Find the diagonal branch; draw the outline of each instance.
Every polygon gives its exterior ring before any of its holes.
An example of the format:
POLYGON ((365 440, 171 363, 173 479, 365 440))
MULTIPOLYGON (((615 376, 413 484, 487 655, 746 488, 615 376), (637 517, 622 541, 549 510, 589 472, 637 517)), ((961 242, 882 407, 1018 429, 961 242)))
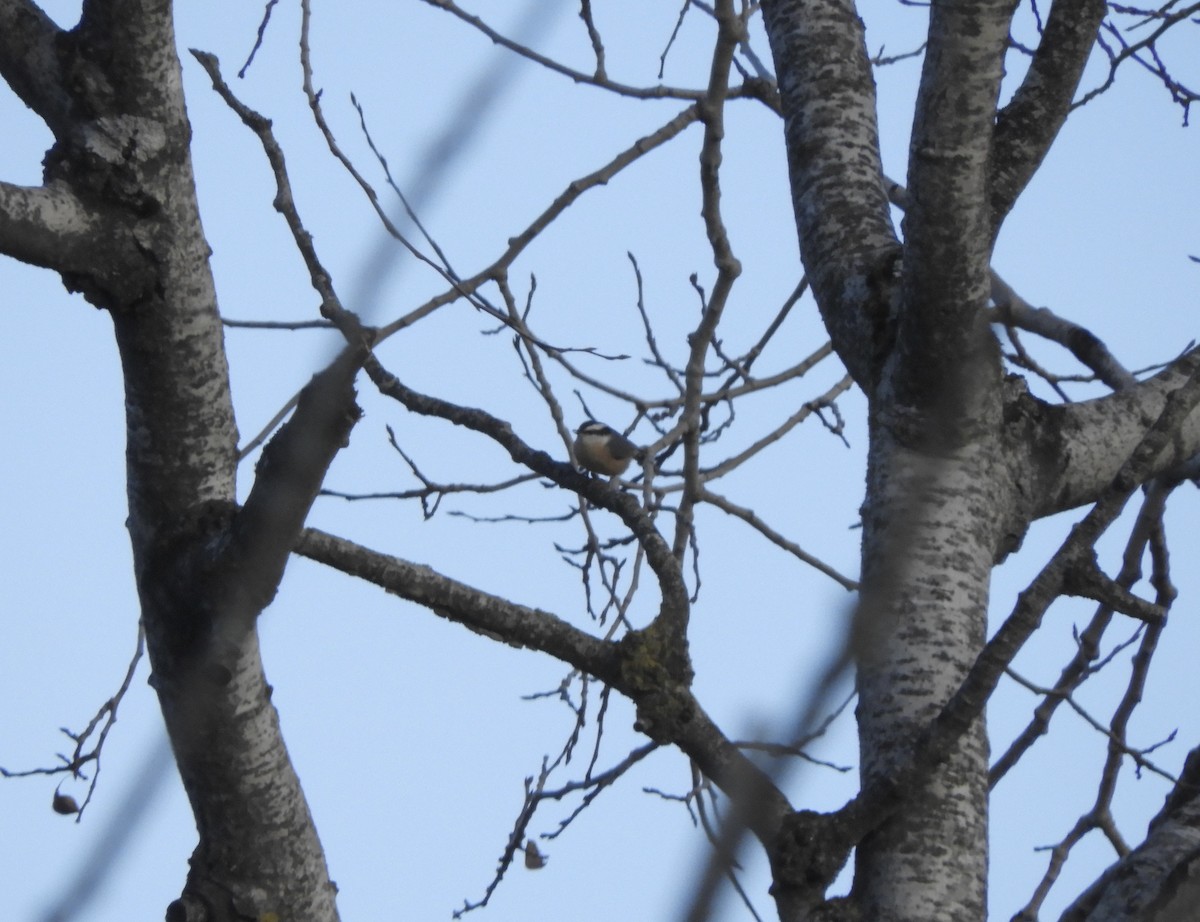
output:
POLYGON ((989 164, 993 237, 997 234, 1004 219, 1040 165, 1065 122, 1107 8, 1105 0, 1055 0, 1039 45, 1024 79, 1008 104, 998 112, 989 164))
POLYGON ((529 244, 574 203, 583 193, 606 184, 624 168, 676 137, 700 117, 699 106, 694 104, 681 111, 653 132, 638 139, 595 171, 573 181, 525 228, 509 238, 506 250, 488 267, 471 277, 458 282, 448 291, 381 328, 378 335, 381 340, 410 325, 442 306, 473 293, 485 283, 508 269, 529 244))
POLYGON ((295 413, 266 446, 256 468, 256 480, 232 527, 232 540, 222 562, 235 574, 229 590, 233 597, 227 610, 232 617, 252 619, 271 601, 282 578, 286 563, 330 464, 348 440, 350 432, 360 415, 355 399, 353 383, 363 357, 362 349, 347 348, 301 391, 295 413))
POLYGON ((980 712, 1003 672, 1039 624, 1048 606, 1070 584, 1072 568, 1091 557, 1096 541, 1119 515, 1135 489, 1152 478, 1166 447, 1177 439, 1181 427, 1193 416, 1200 399, 1200 352, 1194 351, 1178 363, 1178 375, 1184 379, 1165 398, 1153 423, 1124 457, 1096 504, 1072 531, 1063 545, 1029 587, 1021 595, 1013 612, 987 644, 958 691, 939 716, 932 735, 966 728, 980 712))
POLYGON ((872 380, 879 312, 872 309, 872 278, 897 246, 882 178, 874 81, 865 45, 864 26, 850 5, 836 0, 766 0, 762 7, 781 94, 792 196, 802 259, 823 318, 839 355, 859 384, 872 380))
POLYGON ((745 522, 774 544, 806 564, 827 576, 849 591, 858 591, 859 582, 843 575, 830 565, 803 550, 797 543, 772 528, 751 509, 737 505, 725 497, 703 488, 700 499, 745 522))
POLYGON ((611 91, 619 95, 640 99, 670 99, 697 100, 704 95, 702 91, 681 89, 662 85, 646 88, 631 86, 614 82, 605 75, 601 64, 597 73, 591 74, 568 67, 529 48, 501 34, 480 18, 471 14, 457 5, 453 0, 424 0, 430 5, 446 11, 477 30, 493 42, 542 66, 551 71, 567 77, 577 84, 587 84, 611 91))
POLYGON ((995 306, 995 319, 1001 323, 1029 331, 1061 345, 1072 353, 1079 362, 1089 368, 1106 384, 1116 392, 1137 384, 1137 378, 1122 366, 1098 337, 1090 331, 1068 319, 1059 317, 1046 308, 1036 308, 1023 298, 993 270, 991 277, 991 296, 995 306))
POLYGON ((30 0, 0 0, 0 76, 26 105, 40 116, 58 138, 67 132, 70 122, 70 99, 63 85, 63 75, 55 41, 62 32, 49 17, 30 0))
POLYGON ((276 181, 275 208, 284 218, 308 270, 312 286, 322 298, 321 314, 334 323, 352 343, 363 338, 363 330, 357 317, 343 307, 331 280, 316 251, 311 235, 304 226, 298 212, 292 192, 283 151, 274 135, 270 121, 236 98, 221 75, 218 59, 212 54, 192 49, 192 54, 208 74, 217 93, 260 140, 276 181))
POLYGON ((547 653, 612 685, 620 681, 615 644, 592 636, 548 612, 518 604, 467 585, 437 572, 430 568, 372 550, 345 539, 308 527, 302 533, 295 550, 303 556, 381 587, 391 594, 426 607, 439 616, 462 624, 477 632, 503 639, 507 643, 547 653))
MULTIPOLYGON (((428 608, 436 614, 490 636, 551 655, 613 686, 639 704, 639 721, 644 719, 643 705, 669 693, 642 685, 628 645, 599 639, 544 611, 523 606, 463 584, 426 567, 383 554, 314 529, 305 529, 295 550, 303 556, 380 586, 393 594, 428 608)), ((774 848, 774 839, 791 808, 781 790, 723 734, 688 691, 675 689, 672 695, 681 720, 637 727, 657 742, 675 744, 753 820, 753 830, 767 848, 774 848)))
POLYGON ((514 433, 510 424, 479 409, 461 406, 411 390, 370 356, 363 366, 381 393, 398 401, 412 412, 440 418, 486 435, 507 451, 512 459, 568 490, 577 493, 593 505, 611 511, 621 519, 646 551, 647 560, 657 576, 662 596, 660 615, 666 624, 685 625, 689 607, 688 594, 681 567, 670 547, 635 497, 578 472, 568 464, 556 461, 544 452, 533 449, 514 433))

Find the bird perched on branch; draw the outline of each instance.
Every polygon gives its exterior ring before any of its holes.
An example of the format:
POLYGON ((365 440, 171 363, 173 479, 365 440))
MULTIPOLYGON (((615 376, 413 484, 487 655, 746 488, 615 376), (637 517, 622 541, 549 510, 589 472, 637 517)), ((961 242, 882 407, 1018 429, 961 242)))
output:
POLYGON ((633 459, 639 455, 640 449, 630 440, 605 424, 589 419, 577 429, 574 450, 576 459, 581 466, 597 474, 617 476, 625 472, 633 459))

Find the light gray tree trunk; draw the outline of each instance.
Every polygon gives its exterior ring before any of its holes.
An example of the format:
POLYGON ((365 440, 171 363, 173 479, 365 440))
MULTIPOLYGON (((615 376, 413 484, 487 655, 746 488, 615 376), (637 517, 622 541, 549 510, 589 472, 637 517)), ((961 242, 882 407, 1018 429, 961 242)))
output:
POLYGON ((129 531, 156 691, 200 835, 184 893, 167 914, 173 919, 231 920, 237 918, 335 920, 334 891, 311 817, 283 742, 259 653, 254 617, 271 598, 322 471, 351 424, 353 367, 339 366, 326 401, 309 398, 309 415, 332 421, 308 458, 279 449, 261 469, 271 468, 254 487, 261 500, 239 512, 234 504, 237 443, 221 324, 195 192, 180 63, 176 55, 171 3, 160 0, 96 0, 84 4, 81 22, 73 31, 61 30, 28 1, 4 0, 0 4, 0 64, 4 77, 55 134, 42 188, 0 187, 0 247, 8 254, 59 271, 65 283, 111 314, 123 369, 126 400, 129 531), (271 497, 271 480, 299 493, 271 497))
MULTIPOLYGON (((781 107, 801 257, 835 350, 869 400, 869 470, 863 509, 862 600, 856 629, 862 792, 842 809, 823 815, 793 807, 776 782, 723 733, 694 696, 687 642, 690 594, 682 563, 691 530, 691 495, 672 544, 635 495, 598 483, 523 441, 505 419, 413 391, 362 348, 349 348, 303 390, 293 416, 264 449, 247 502, 235 505, 236 438, 221 325, 190 163, 190 134, 168 1, 87 0, 79 26, 62 31, 28 0, 0 0, 0 74, 55 135, 41 187, 0 184, 0 252, 51 270, 112 316, 125 382, 130 536, 156 691, 200 836, 186 885, 170 920, 335 920, 335 892, 308 808, 286 751, 259 654, 256 618, 274 596, 292 548, 484 634, 555 657, 625 695, 637 705, 637 727, 658 744, 676 747, 725 794, 770 858, 780 919, 853 918, 875 922, 981 919, 986 909, 988 756, 982 710, 1004 664, 984 647, 990 573, 1036 518, 1099 500, 1111 516, 1134 488, 1194 455, 1200 447, 1195 354, 1105 399, 1055 408, 1032 399, 1019 379, 1005 377, 983 312, 993 285, 988 263, 999 228, 1062 126, 1106 6, 1101 0, 1056 0, 1022 86, 1002 109, 997 99, 1014 0, 933 4, 904 195, 888 187, 881 170, 872 70, 851 0, 763 0, 780 93, 759 80, 756 98, 781 107), (326 470, 357 420, 353 382, 362 364, 381 394, 414 412, 459 424, 504 448, 513 461, 619 519, 637 541, 662 596, 658 614, 647 627, 606 640, 554 616, 302 525, 326 470), (847 901, 825 897, 850 851, 857 855, 854 889, 847 901), (902 236, 891 225, 889 195, 907 208, 902 236)), ((1194 758, 1144 844, 1112 868, 1069 912, 1071 920, 1177 918, 1192 891, 1197 768, 1194 758)), ((739 27, 738 12, 723 0, 709 91, 645 149, 703 121, 704 214, 721 280, 691 343, 689 418, 681 429, 688 470, 699 471, 699 384, 720 309, 738 271, 718 214, 722 115, 739 27)), ((1022 603, 999 637, 1009 656, 1037 625, 1036 605, 1022 603)), ((331 286, 312 257, 308 268, 328 316, 339 316, 331 286)), ((483 273, 442 297, 450 302, 491 276, 483 273)), ((496 263, 505 272, 532 232, 496 263)), ((217 81, 216 59, 198 56, 217 81)))
MULTIPOLYGON (((1111 478, 1115 452, 1082 452, 1057 440, 1072 430, 1023 425, 1018 409, 1024 389, 1004 380, 994 340, 981 318, 990 292, 990 251, 1001 221, 1060 126, 1090 44, 1062 22, 1072 12, 1093 38, 1101 13, 1096 4, 1055 4, 1054 36, 996 131, 999 87, 1014 1, 971 4, 933 3, 911 145, 902 243, 891 228, 878 150, 873 83, 858 16, 851 2, 771 0, 762 4, 780 90, 801 256, 835 348, 871 402, 869 470, 863 513, 863 600, 857 661, 861 768, 864 791, 882 790, 906 775, 918 740, 958 690, 984 646, 990 573, 995 563, 1017 545, 1032 517, 1062 507, 1067 494, 1058 478, 1099 488, 1089 469, 1100 459, 1111 478), (1077 471, 1066 463, 1077 451, 1077 471)), ((986 915, 987 843, 987 744, 980 700, 976 717, 941 763, 917 779, 898 810, 857 844, 854 909, 873 922, 981 919, 986 915)), ((1121 443, 1120 427, 1089 437, 1121 443)))

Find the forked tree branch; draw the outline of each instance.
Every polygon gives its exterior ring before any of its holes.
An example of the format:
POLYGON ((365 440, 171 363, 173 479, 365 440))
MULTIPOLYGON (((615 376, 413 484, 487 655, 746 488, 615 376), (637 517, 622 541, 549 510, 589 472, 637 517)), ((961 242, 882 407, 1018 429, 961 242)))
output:
POLYGON ((1155 422, 1127 458, 1096 506, 1072 530, 1070 535, 1018 601, 1014 611, 986 645, 953 696, 915 742, 910 755, 885 776, 869 781, 860 793, 836 813, 810 820, 811 834, 833 854, 846 852, 896 812, 944 759, 981 714, 1004 671, 1039 625, 1049 605, 1063 592, 1072 568, 1091 553, 1096 541, 1115 520, 1136 488, 1149 478, 1156 458, 1200 402, 1200 352, 1194 352, 1179 364, 1185 382, 1173 391, 1155 422))
MULTIPOLYGON (((626 97, 641 99, 675 99, 691 101, 699 100, 704 95, 703 91, 677 88, 661 85, 653 87, 637 87, 615 82, 604 75, 602 65, 598 73, 590 74, 566 66, 504 36, 480 18, 464 10, 451 0, 424 0, 430 5, 448 12, 474 28, 496 44, 506 48, 542 66, 548 70, 567 77, 576 83, 592 85, 626 97)), ((735 89, 730 95, 742 95, 735 89)))
POLYGON ((521 605, 466 585, 423 566, 380 553, 314 529, 305 529, 296 549, 299 554, 382 587, 390 593, 426 607, 438 615, 513 644, 549 654, 608 683, 640 706, 655 714, 660 701, 650 700, 665 694, 673 694, 678 720, 641 727, 655 742, 675 744, 723 789, 740 811, 754 818, 753 830, 767 848, 774 848, 774 837, 791 808, 783 794, 715 725, 688 690, 678 687, 671 691, 643 686, 640 670, 648 665, 625 641, 615 642, 598 639, 550 613, 521 605))

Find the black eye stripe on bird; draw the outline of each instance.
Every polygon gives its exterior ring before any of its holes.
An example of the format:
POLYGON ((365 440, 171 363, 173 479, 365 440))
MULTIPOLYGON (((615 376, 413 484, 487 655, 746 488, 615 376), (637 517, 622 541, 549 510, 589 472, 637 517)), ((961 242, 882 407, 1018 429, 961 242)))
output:
POLYGON ((617 476, 627 470, 633 458, 637 456, 639 449, 634 443, 607 425, 594 420, 586 420, 576 431, 577 435, 574 445, 576 459, 580 465, 588 470, 601 475, 617 476))

